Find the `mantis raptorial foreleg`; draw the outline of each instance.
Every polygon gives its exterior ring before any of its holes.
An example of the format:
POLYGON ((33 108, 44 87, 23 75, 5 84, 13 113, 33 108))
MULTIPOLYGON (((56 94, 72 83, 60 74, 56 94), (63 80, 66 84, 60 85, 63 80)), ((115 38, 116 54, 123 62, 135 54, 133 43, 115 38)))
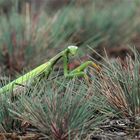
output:
POLYGON ((64 72, 64 76, 67 78, 80 77, 84 77, 88 82, 89 84, 89 78, 85 72, 83 71, 89 66, 91 66, 94 67, 98 72, 100 68, 99 67, 99 66, 91 61, 88 61, 82 64, 78 67, 71 71, 68 70, 68 63, 69 59, 68 61, 68 55, 66 54, 64 55, 63 56, 63 60, 64 72))
POLYGON ((86 61, 85 63, 81 64, 81 65, 70 72, 69 73, 65 73, 65 76, 68 77, 76 77, 74 76, 81 77, 88 77, 85 75, 87 75, 84 71, 88 66, 92 66, 93 67, 98 71, 100 70, 100 67, 96 64, 91 61, 86 61))

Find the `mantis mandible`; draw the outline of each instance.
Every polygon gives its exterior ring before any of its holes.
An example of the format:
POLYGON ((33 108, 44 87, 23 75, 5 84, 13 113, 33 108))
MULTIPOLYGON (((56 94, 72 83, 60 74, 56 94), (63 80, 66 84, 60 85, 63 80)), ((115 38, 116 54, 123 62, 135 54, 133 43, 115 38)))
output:
POLYGON ((94 67, 95 69, 99 69, 99 66, 94 63, 91 61, 86 61, 86 62, 82 64, 78 67, 71 71, 68 70, 68 66, 69 56, 72 55, 76 55, 78 48, 77 46, 68 46, 66 49, 61 52, 51 59, 45 63, 41 65, 29 72, 13 81, 6 85, 1 88, 0 89, 0 93, 3 93, 10 92, 18 88, 20 84, 21 85, 24 85, 27 81, 32 80, 37 77, 40 77, 45 75, 48 78, 52 70, 54 65, 56 64, 58 60, 62 58, 63 60, 64 75, 67 79, 68 76, 69 78, 76 77, 87 77, 86 72, 85 74, 84 69, 88 67, 90 65, 94 67))

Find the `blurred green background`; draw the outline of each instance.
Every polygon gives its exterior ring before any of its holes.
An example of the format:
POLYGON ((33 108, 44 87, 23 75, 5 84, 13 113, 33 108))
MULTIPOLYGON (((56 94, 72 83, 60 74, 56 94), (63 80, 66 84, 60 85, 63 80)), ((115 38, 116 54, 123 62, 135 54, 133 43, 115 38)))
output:
MULTIPOLYGON (((21 72, 26 69, 30 69, 35 67, 40 64, 48 60, 69 45, 76 45, 81 48, 79 53, 79 57, 82 57, 88 53, 89 55, 92 51, 88 51, 88 46, 95 49, 102 54, 103 49, 106 48, 109 55, 114 56, 122 55, 124 48, 126 49, 128 45, 134 46, 139 49, 140 43, 140 18, 139 16, 140 12, 139 8, 140 4, 139 0, 131 1, 133 0, 0 0, 0 74, 14 75, 21 72)), ((94 54, 91 55, 94 57, 94 54)))

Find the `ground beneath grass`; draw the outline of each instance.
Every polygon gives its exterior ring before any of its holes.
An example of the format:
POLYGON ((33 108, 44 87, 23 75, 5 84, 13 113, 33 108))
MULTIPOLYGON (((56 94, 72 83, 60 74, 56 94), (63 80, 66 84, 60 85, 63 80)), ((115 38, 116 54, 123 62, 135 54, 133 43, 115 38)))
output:
MULTIPOLYGON (((100 125, 96 131, 90 134, 89 139, 85 139, 88 140, 140 140, 140 130, 134 122, 129 119, 123 119, 111 118, 113 119, 108 119, 100 125)), ((30 125, 26 123, 25 126, 22 126, 23 132, 4 133, 0 133, 0 140, 41 140, 49 140, 45 138, 44 138, 43 134, 38 130, 30 125)))

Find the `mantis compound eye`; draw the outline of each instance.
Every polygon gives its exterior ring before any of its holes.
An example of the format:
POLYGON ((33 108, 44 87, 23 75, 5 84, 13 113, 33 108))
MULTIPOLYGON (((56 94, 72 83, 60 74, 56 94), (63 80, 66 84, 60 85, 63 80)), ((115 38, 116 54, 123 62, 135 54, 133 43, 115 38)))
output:
POLYGON ((78 47, 76 46, 68 46, 69 52, 70 54, 75 55, 77 53, 78 47))

